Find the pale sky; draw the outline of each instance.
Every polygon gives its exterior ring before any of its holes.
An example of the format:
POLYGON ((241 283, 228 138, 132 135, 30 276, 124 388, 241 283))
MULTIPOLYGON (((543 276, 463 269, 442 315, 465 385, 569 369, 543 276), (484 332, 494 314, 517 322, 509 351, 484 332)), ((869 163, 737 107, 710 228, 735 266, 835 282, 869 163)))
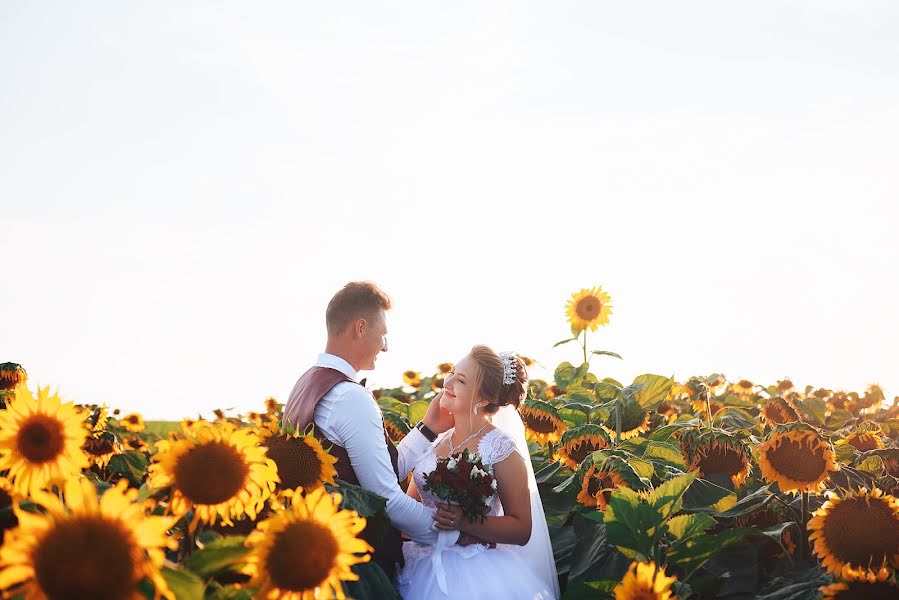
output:
POLYGON ((18 2, 0 1, 0 360, 22 363, 34 384, 57 387, 64 399, 140 411, 148 418, 176 419, 222 407, 256 411, 270 394, 284 401, 295 380, 325 346, 324 309, 331 295, 350 279, 374 279, 393 296, 388 352, 368 379, 375 385, 399 385, 403 369, 432 371, 438 362, 458 360, 476 342, 519 351, 548 366, 580 357, 574 345, 552 350, 553 343, 567 336, 564 302, 577 289, 601 285, 613 298, 612 322, 592 337, 590 348, 618 351, 625 359, 596 358, 595 372, 627 381, 644 372, 686 377, 714 372, 767 384, 788 375, 798 384, 855 390, 879 381, 890 398, 899 393, 899 208, 899 4, 890 1, 652 2, 18 2))

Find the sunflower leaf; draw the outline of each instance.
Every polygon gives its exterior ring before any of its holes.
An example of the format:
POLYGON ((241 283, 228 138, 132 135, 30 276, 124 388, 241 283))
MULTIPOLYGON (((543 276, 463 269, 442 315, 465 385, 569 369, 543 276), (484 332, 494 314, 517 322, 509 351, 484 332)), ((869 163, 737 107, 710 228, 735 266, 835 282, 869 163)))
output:
POLYGON ((591 353, 595 355, 605 355, 615 357, 619 359, 623 359, 620 355, 614 352, 602 350, 593 350, 591 353))
POLYGON ((196 574, 186 569, 182 568, 175 569, 167 564, 162 569, 161 573, 171 591, 178 600, 203 600, 204 596, 205 582, 196 574))
POLYGON ((704 531, 718 522, 708 515, 700 513, 677 515, 667 521, 668 531, 678 540, 685 540, 704 531))
POLYGON ((649 502, 658 512, 665 519, 679 511, 683 504, 683 498, 688 489, 697 477, 697 472, 693 471, 664 482, 653 490, 649 497, 649 502))
POLYGON ((130 482, 139 487, 143 481, 149 465, 149 461, 145 453, 137 451, 127 451, 120 454, 116 454, 110 458, 107 468, 110 472, 119 474, 127 478, 130 482))
POLYGON ((641 500, 638 494, 628 488, 621 487, 613 491, 609 499, 609 503, 604 513, 604 519, 608 541, 620 549, 628 549, 640 555, 645 559, 652 556, 652 546, 663 533, 663 518, 659 511, 646 502, 641 500))
POLYGON ((210 542, 201 549, 194 551, 184 562, 184 566, 203 578, 207 578, 226 570, 242 562, 245 556, 249 553, 250 549, 244 545, 244 536, 226 536, 210 542))
POLYGON ((572 341, 574 341, 578 339, 577 337, 573 337, 558 342, 553 345, 553 348, 566 344, 572 341))
POLYGON ((639 404, 645 409, 649 410, 655 408, 666 398, 674 383, 674 377, 665 377, 660 375, 644 374, 636 377, 633 384, 642 383, 643 385, 636 393, 634 397, 639 404))

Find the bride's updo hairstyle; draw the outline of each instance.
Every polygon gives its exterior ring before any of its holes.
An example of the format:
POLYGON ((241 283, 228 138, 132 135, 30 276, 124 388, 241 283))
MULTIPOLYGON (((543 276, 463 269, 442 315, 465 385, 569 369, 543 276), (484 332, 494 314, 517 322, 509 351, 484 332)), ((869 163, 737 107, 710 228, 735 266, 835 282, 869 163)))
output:
POLYGON ((513 380, 511 384, 503 384, 504 367, 501 357, 486 345, 476 345, 471 350, 469 354, 478 366, 478 375, 476 381, 477 392, 481 399, 485 400, 489 403, 482 410, 488 414, 494 414, 500 407, 512 404, 517 408, 526 396, 528 377, 524 362, 517 356, 512 357, 514 369, 513 380))

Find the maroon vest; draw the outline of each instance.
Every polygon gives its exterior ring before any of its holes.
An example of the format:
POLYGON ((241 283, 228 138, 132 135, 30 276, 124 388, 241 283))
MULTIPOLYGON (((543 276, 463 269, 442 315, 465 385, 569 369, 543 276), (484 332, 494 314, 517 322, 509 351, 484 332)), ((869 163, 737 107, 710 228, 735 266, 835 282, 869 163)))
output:
MULTIPOLYGON (((304 431, 313 421, 314 409, 323 396, 327 394, 335 385, 343 381, 357 383, 338 370, 328 367, 314 366, 301 376, 295 385, 283 410, 283 420, 294 426, 297 431, 304 431)), ((400 532, 391 526, 385 531, 378 531, 368 525, 359 537, 369 543, 374 549, 372 559, 382 567, 389 578, 393 579, 397 563, 403 565, 402 542, 400 532)), ((342 447, 327 439, 319 429, 314 429, 313 435, 322 442, 331 455, 338 459, 335 465, 337 478, 358 486, 359 481, 349 459, 347 451, 342 447)), ((384 434, 393 469, 399 484, 398 465, 398 454, 385 429, 384 434)))

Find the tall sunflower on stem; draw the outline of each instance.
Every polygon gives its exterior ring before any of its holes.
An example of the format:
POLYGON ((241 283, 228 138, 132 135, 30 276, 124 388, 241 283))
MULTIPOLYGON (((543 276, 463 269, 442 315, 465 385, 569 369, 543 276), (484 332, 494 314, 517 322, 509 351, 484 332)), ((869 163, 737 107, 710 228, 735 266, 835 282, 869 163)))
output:
POLYGON ((573 294, 571 298, 566 305, 566 314, 571 327, 571 332, 575 337, 567 341, 572 341, 582 336, 583 362, 588 363, 587 350, 587 330, 596 331, 598 327, 608 324, 609 316, 612 312, 611 297, 599 287, 589 289, 583 289, 573 294))

